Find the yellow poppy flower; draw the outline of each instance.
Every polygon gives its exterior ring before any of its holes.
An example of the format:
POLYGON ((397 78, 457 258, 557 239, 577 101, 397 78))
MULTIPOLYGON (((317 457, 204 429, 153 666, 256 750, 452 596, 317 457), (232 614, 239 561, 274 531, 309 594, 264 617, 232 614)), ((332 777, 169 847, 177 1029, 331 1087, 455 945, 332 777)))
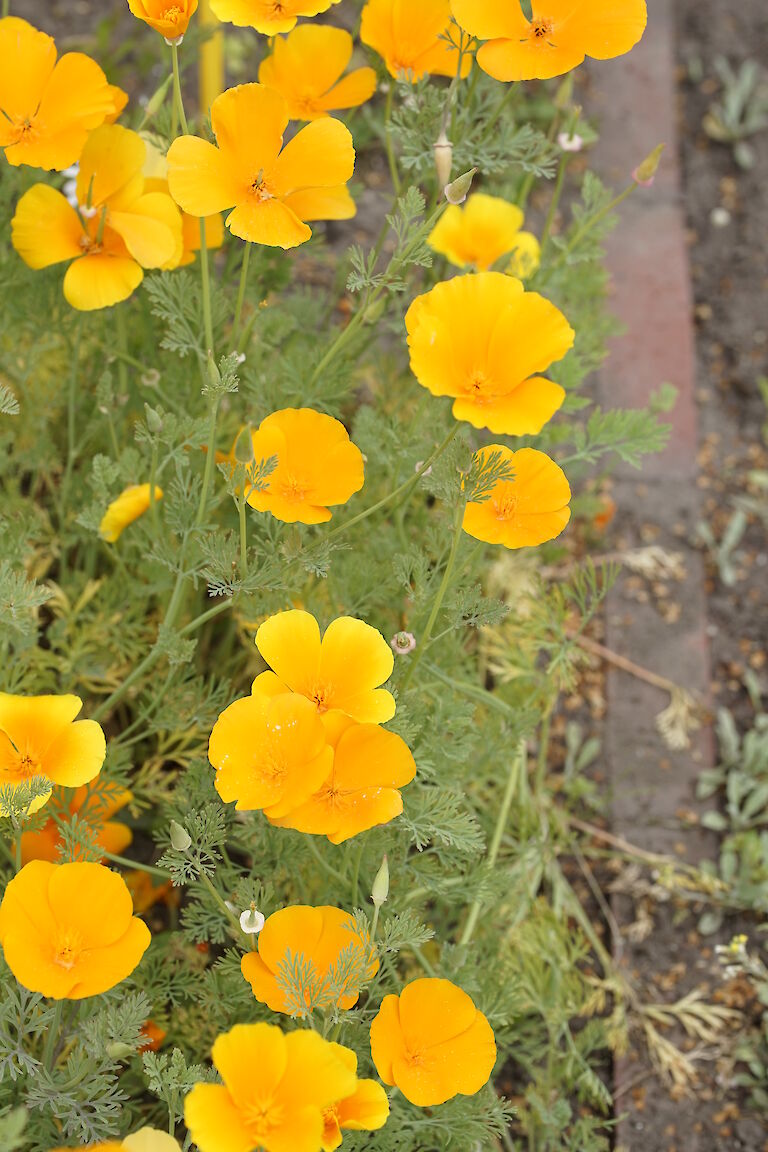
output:
POLYGON ((4 148, 7 161, 13 165, 23 164, 46 169, 63 170, 79 159, 88 134, 116 111, 118 94, 124 96, 121 90, 110 86, 103 71, 92 59, 81 53, 67 53, 58 59, 54 40, 19 17, 0 18, 0 148, 4 148))
POLYGON ((510 251, 510 260, 505 270, 507 274, 522 280, 526 280, 539 268, 541 252, 540 244, 535 234, 525 231, 520 231, 510 251))
POLYGON ((570 521, 570 487, 562 469, 543 452, 529 448, 513 451, 501 445, 491 445, 479 450, 478 457, 482 458, 491 453, 500 453, 503 461, 508 463, 514 473, 514 480, 497 482, 489 499, 481 503, 469 503, 466 507, 463 524, 464 531, 474 538, 493 544, 499 543, 511 549, 537 545, 556 538, 570 521))
MULTIPOLYGON (((251 435, 254 464, 246 470, 251 477, 258 465, 276 457, 276 468, 255 488, 249 487, 247 502, 258 511, 271 513, 275 518, 287 523, 315 524, 329 521, 333 517, 329 507, 345 504, 364 485, 364 464, 361 452, 350 440, 346 429, 340 421, 312 409, 285 409, 269 414, 251 435)), ((238 435, 229 455, 221 457, 221 462, 234 462, 238 435)))
POLYGON ((77 999, 100 994, 114 987, 133 972, 150 943, 150 929, 134 915, 131 897, 123 877, 98 863, 70 863, 58 865, 36 859, 25 865, 7 885, 0 907, 0 938, 6 962, 19 983, 30 990, 55 999, 77 999))
MULTIPOLYGON (((167 175, 168 167, 166 154, 153 141, 144 140, 147 144, 147 152, 143 171, 145 179, 144 188, 146 192, 161 192, 170 196, 167 175)), ((185 266, 193 263, 201 245, 200 228, 200 219, 181 211, 182 225, 182 247, 177 266, 185 266)), ((206 234, 206 247, 210 250, 220 248, 224 241, 224 228, 221 213, 215 213, 205 218, 206 234)))
POLYGON ((361 973, 372 977, 378 969, 378 960, 366 963, 369 944, 356 933, 354 916, 335 907, 295 905, 281 909, 269 916, 258 936, 258 949, 243 956, 241 963, 242 974, 251 986, 255 998, 273 1011, 296 1015, 304 1014, 305 1005, 290 1003, 278 981, 282 964, 301 956, 303 964, 312 965, 311 988, 307 989, 307 1003, 313 1007, 324 1009, 334 1006, 347 1010, 357 1003, 359 992, 353 988, 347 995, 338 995, 337 983, 340 974, 337 967, 343 954, 354 948, 359 955, 361 973))
MULTIPOLYGON (((0 786, 16 788, 34 776, 41 776, 55 784, 73 788, 83 785, 97 776, 101 769, 106 755, 105 737, 101 726, 94 720, 75 720, 82 707, 80 698, 73 695, 20 696, 0 693, 0 786)), ((50 797, 50 791, 31 802, 30 813, 39 810, 50 797)), ((6 807, 0 804, 0 814, 7 815, 6 807)))
POLYGON ((411 356, 411 369, 419 382, 436 396, 454 396, 453 413, 455 418, 498 433, 514 436, 537 434, 560 407, 566 394, 561 386, 537 374, 565 355, 574 342, 574 332, 558 309, 539 294, 525 291, 522 282, 502 273, 486 272, 456 277, 436 285, 431 291, 414 299, 405 317, 411 356))
POLYGON ((628 53, 641 39, 647 23, 646 0, 533 0, 531 21, 526 17, 518 0, 449 0, 455 20, 469 33, 486 42, 478 49, 477 62, 484 71, 497 80, 512 81, 550 78, 564 74, 581 64, 586 56, 598 59, 609 59, 628 53))
MULTIPOLYGON (((103 1143, 83 1145, 78 1147, 89 1152, 181 1152, 179 1142, 167 1133, 153 1128, 145 1127, 119 1141, 110 1141, 103 1143)), ((76 1152, 73 1148, 57 1148, 51 1152, 76 1152)))
MULTIPOLYGON (((451 14, 449 0, 420 0, 417 4, 410 0, 369 0, 363 9, 360 33, 361 41, 382 57, 390 74, 394 77, 414 82, 427 74, 455 77, 458 65, 458 30, 451 26, 451 14)), ((461 77, 466 77, 471 69, 472 59, 470 52, 462 58, 461 77)))
POLYGON ((182 136, 173 141, 168 153, 168 182, 173 197, 184 211, 199 217, 230 209, 225 224, 235 236, 256 243, 288 249, 307 241, 313 234, 306 221, 351 218, 356 210, 345 184, 353 175, 355 155, 351 134, 339 121, 325 117, 306 126, 283 148, 283 134, 289 121, 286 102, 280 94, 260 84, 246 84, 226 91, 211 105, 211 122, 218 146, 193 136, 182 136))
POLYGON ((142 171, 147 146, 138 134, 117 124, 101 126, 88 138, 80 162, 76 191, 79 209, 75 209, 59 191, 42 184, 36 184, 20 198, 12 224, 12 243, 23 260, 32 268, 39 269, 71 260, 64 278, 64 296, 74 308, 85 311, 108 307, 128 298, 143 279, 143 268, 174 267, 182 251, 181 214, 169 196, 158 192, 145 192, 142 171))
POLYGON ((271 53, 261 62, 258 81, 278 92, 285 98, 290 118, 297 120, 313 120, 327 115, 332 111, 357 107, 370 99, 376 89, 376 74, 373 68, 363 67, 343 75, 351 60, 354 46, 352 37, 346 30, 322 25, 305 25, 297 28, 285 38, 275 37, 271 53))
MULTIPOLYGON (((502 257, 525 247, 530 253, 533 245, 538 250, 538 243, 532 234, 520 231, 525 218, 521 209, 501 198, 475 192, 463 206, 448 205, 427 240, 433 250, 443 255, 454 265, 461 268, 471 266, 480 271, 486 271, 502 257)), ((527 275, 536 269, 537 263, 531 262, 527 275)))
POLYGON ((238 1025, 216 1038, 211 1055, 224 1084, 196 1084, 185 1098, 184 1119, 193 1143, 203 1152, 252 1152, 256 1147, 264 1152, 320 1152, 326 1110, 355 1092, 358 1082, 354 1071, 339 1056, 337 1046, 309 1030, 297 1030, 284 1035, 279 1028, 263 1023, 238 1025))
MULTIPOLYGON (((353 1094, 336 1102, 325 1110, 323 1117, 324 1122, 321 1147, 324 1152, 333 1152, 342 1145, 342 1130, 367 1131, 377 1130, 385 1125, 389 1115, 389 1104, 386 1093, 381 1084, 371 1079, 358 1080, 357 1086, 353 1094)), ((340 1059, 353 1071, 357 1072, 357 1057, 354 1052, 339 1045, 333 1045, 340 1059)))
POLYGON ((399 995, 385 995, 380 1009, 371 1026, 370 1037, 372 1058, 381 1079, 387 1084, 396 1086, 411 1103, 424 1107, 441 1104, 457 1095, 473 1095, 483 1087, 490 1077, 496 1058, 496 1048, 493 1032, 487 1020, 464 991, 446 979, 424 978, 410 982, 399 995))
MULTIPOLYGON (((84 816, 97 844, 106 852, 121 855, 132 841, 132 832, 128 826, 118 821, 114 821, 110 818, 133 799, 132 793, 126 789, 110 787, 103 796, 84 784, 75 790, 71 796, 63 800, 64 815, 70 816, 81 813, 85 809, 84 816)), ((59 826, 51 816, 39 831, 22 831, 21 840, 22 863, 37 859, 55 862, 59 860, 59 851, 62 846, 59 826)))
POLYGON ((393 670, 395 656, 380 632, 364 621, 350 617, 340 617, 330 623, 322 639, 316 618, 306 611, 294 609, 268 617, 258 628, 255 642, 260 654, 272 670, 257 677, 253 684, 253 693, 274 695, 284 692, 297 693, 311 701, 321 714, 337 709, 354 720, 376 724, 390 720, 395 714, 394 696, 379 686, 387 681, 393 670))
POLYGON ((330 713, 325 720, 326 733, 334 748, 332 771, 317 791, 302 804, 279 816, 269 815, 270 822, 277 826, 295 829, 308 834, 326 835, 331 843, 338 844, 374 827, 388 823, 402 813, 403 805, 400 789, 415 777, 416 766, 409 748, 398 735, 374 724, 356 724, 338 713, 330 713))
POLYGON ((185 35, 191 18, 197 10, 199 0, 128 0, 129 8, 133 15, 147 24, 167 40, 174 41, 185 35))
POLYGON ((264 810, 266 814, 281 815, 302 803, 320 786, 331 770, 333 753, 326 740, 325 730, 315 707, 300 695, 284 694, 276 697, 254 695, 234 701, 217 719, 210 736, 208 753, 210 762, 216 770, 215 788, 225 802, 236 801, 237 810, 264 810))
POLYGON ((326 11, 341 0, 210 0, 211 9, 219 20, 243 27, 251 27, 268 36, 291 31, 295 27, 298 17, 311 17, 326 11))
MULTIPOLYGON (((150 508, 150 484, 128 486, 115 500, 110 503, 100 523, 99 529, 102 539, 109 543, 115 543, 125 528, 143 515, 150 508)), ((154 494, 155 501, 162 500, 163 490, 155 485, 154 494)))

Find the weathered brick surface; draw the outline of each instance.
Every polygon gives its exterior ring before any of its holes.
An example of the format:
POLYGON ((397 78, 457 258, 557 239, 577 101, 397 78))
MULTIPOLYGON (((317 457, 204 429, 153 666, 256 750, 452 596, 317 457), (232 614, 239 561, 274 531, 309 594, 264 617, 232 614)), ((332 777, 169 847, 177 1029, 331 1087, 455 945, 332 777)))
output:
MULTIPOLYGON (((618 508, 613 545, 619 547, 654 543, 683 554, 687 578, 670 592, 680 617, 668 624, 652 595, 638 598, 636 582, 624 576, 609 596, 606 611, 606 643, 611 649, 680 684, 707 703, 709 674, 703 563, 691 540, 700 513, 696 456, 698 444, 691 290, 680 179, 675 101, 675 51, 672 0, 649 0, 649 29, 641 45, 627 58, 592 66, 589 111, 600 119, 601 140, 595 159, 600 175, 617 188, 624 186, 634 167, 662 140, 668 145, 654 188, 636 190, 622 208, 622 223, 610 239, 608 257, 613 280, 612 306, 627 332, 615 340, 599 381, 603 405, 640 407, 663 381, 679 389, 670 442, 663 455, 647 458, 642 474, 621 468, 613 492, 618 508)), ((614 831, 649 851, 682 852, 690 862, 714 852, 714 837, 697 829, 681 831, 679 812, 696 809, 695 784, 699 771, 713 760, 711 729, 706 724, 685 752, 670 752, 658 734, 654 718, 668 702, 663 692, 609 666, 607 673, 606 767, 612 790, 612 822, 614 831)), ((638 1050, 616 1065, 619 1112, 625 1112, 617 1134, 617 1146, 635 1152, 667 1148, 660 1135, 669 1125, 681 1135, 686 1152, 704 1152, 709 1138, 695 1129, 697 1105, 673 1100, 653 1077, 643 1078, 643 1111, 638 1109, 630 1087, 644 1071, 645 1057, 638 1050)), ((663 906, 649 940, 625 948, 621 963, 640 980, 683 963, 687 971, 674 995, 701 981, 700 960, 663 906)), ((619 902, 616 911, 621 920, 630 910, 619 902)))

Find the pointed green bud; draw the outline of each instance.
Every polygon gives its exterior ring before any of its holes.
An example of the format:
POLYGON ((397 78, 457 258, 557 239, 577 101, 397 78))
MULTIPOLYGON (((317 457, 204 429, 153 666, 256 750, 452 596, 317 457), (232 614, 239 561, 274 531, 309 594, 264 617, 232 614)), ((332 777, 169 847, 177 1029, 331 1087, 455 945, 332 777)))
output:
POLYGON ((160 112, 167 102, 168 94, 173 78, 172 73, 169 72, 168 76, 152 95, 149 99, 145 107, 143 124, 152 119, 160 112))
POLYGON ((465 201, 471 189, 474 177, 478 170, 475 166, 472 169, 460 176, 454 181, 446 185, 444 191, 445 197, 451 205, 460 205, 465 201))
POLYGON ((186 852, 192 844, 192 839, 186 829, 175 820, 171 820, 169 828, 171 844, 175 851, 186 852))
POLYGON ((371 897, 374 904, 378 909, 388 899, 389 887, 389 876, 388 859, 385 855, 372 887, 371 897))
POLYGON ((154 435, 158 435, 162 430, 163 424, 162 419, 159 413, 145 402, 145 417, 148 429, 154 435))
POLYGON ((253 444, 252 433, 250 425, 246 425, 240 432, 235 443, 234 450, 235 459, 240 463, 247 465, 253 464, 254 460, 253 444))
POLYGON ((650 187, 653 182, 661 161, 661 157, 666 145, 662 142, 649 155, 632 173, 633 180, 639 185, 643 187, 650 187))

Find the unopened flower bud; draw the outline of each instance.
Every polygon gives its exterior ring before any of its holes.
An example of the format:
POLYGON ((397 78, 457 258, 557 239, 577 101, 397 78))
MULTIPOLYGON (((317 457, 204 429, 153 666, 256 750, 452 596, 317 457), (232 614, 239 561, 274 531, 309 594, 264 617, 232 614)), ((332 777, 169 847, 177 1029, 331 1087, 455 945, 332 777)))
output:
POLYGON ((254 902, 252 902, 249 908, 243 911, 240 915, 240 924, 243 932, 250 935, 259 933, 265 925, 265 916, 257 910, 254 902))
POLYGON ((460 176, 454 181, 446 185, 444 191, 445 197, 451 205, 460 205, 465 201, 471 189, 474 177, 478 170, 475 166, 472 169, 460 176))
POLYGON ((241 429, 236 440, 234 448, 234 455, 236 460, 240 463, 248 465, 253 463, 254 459, 252 432, 250 426, 247 425, 241 429))
POLYGON ((407 654, 414 650, 416 646, 416 639, 412 633, 405 631, 400 631, 392 637, 390 643, 392 648, 396 654, 401 655, 407 654))
POLYGON ((145 403, 145 415, 147 426, 150 432, 156 435, 162 431, 163 423, 160 414, 154 409, 145 403))
POLYGON ((209 380, 212 388, 216 391, 220 390, 221 382, 221 378, 219 370, 214 359, 212 351, 209 348, 207 356, 207 371, 209 380))
POLYGON ((371 899, 376 907, 380 908, 383 903, 387 901, 389 890, 389 878, 388 857, 384 855, 382 863, 373 884, 371 894, 371 899))
POLYGON ((115 1061, 128 1058, 134 1054, 134 1049, 127 1044, 116 1041, 108 1044, 105 1050, 108 1057, 115 1061))
POLYGON ((186 852, 192 844, 192 840, 187 830, 175 820, 171 820, 169 828, 171 844, 175 851, 186 852))
POLYGON ((650 187, 653 183, 661 160, 661 156, 666 146, 663 142, 657 146, 649 155, 632 173, 632 177, 636 184, 642 187, 650 187))
POLYGON ((435 165, 439 187, 443 188, 450 182, 452 169, 453 147, 443 129, 433 147, 435 165))
POLYGON ((167 77, 146 102, 144 114, 145 122, 151 119, 159 113, 165 105, 167 101, 169 89, 173 78, 170 72, 167 77))

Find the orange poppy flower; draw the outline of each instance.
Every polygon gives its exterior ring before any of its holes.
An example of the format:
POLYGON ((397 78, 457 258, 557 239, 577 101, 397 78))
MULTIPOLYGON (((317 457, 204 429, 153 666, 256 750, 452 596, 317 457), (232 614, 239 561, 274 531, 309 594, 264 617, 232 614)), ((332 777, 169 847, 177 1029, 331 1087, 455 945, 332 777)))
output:
POLYGON ((201 1152, 252 1152, 256 1147, 264 1152, 320 1152, 326 1110, 354 1093, 358 1082, 354 1071, 339 1056, 337 1046, 309 1030, 297 1030, 284 1035, 279 1028, 265 1023, 240 1024, 216 1038, 212 1052, 213 1062, 223 1080, 223 1084, 197 1083, 185 1099, 184 1118, 192 1140, 201 1152))
POLYGON ((378 724, 389 720, 395 715, 395 702, 391 693, 379 687, 391 676, 394 664, 393 653, 380 632, 365 622, 351 617, 340 617, 330 623, 321 640, 319 625, 314 616, 303 610, 294 609, 270 616, 258 627, 255 643, 264 660, 273 670, 257 676, 252 689, 254 693, 274 695, 284 692, 298 693, 313 702, 320 714, 336 709, 356 721, 378 724))
POLYGON ((82 153, 77 180, 78 211, 56 190, 44 184, 36 184, 20 198, 12 224, 12 243, 24 261, 35 270, 71 260, 64 278, 64 296, 75 309, 90 310, 108 307, 128 298, 144 277, 143 268, 174 267, 182 252, 181 215, 170 197, 159 192, 145 192, 142 172, 147 148, 139 135, 117 124, 104 125, 91 134, 82 153))
POLYGON ((372 724, 355 724, 336 712, 328 716, 325 721, 329 739, 334 746, 333 768, 321 787, 303 804, 278 817, 270 816, 270 822, 281 827, 289 827, 308 834, 326 835, 332 843, 339 844, 370 828, 387 823, 402 813, 403 805, 400 789, 415 777, 416 766, 409 748, 398 735, 372 724))
MULTIPOLYGON (((251 434, 254 465, 247 469, 250 477, 260 463, 277 458, 275 469, 255 488, 249 488, 247 502, 256 510, 270 513, 277 519, 287 523, 315 524, 329 521, 332 516, 330 507, 344 504, 364 486, 364 464, 361 452, 350 440, 347 430, 340 421, 309 408, 280 410, 267 416, 251 434)), ((235 450, 239 434, 228 457, 222 459, 236 461, 235 450)))
MULTIPOLYGON (((79 1146, 88 1152, 181 1152, 180 1147, 175 1138, 159 1130, 145 1127, 119 1141, 111 1141, 104 1143, 83 1145, 79 1146)), ((74 1149, 61 1148, 52 1150, 52 1152, 74 1152, 74 1149)))
MULTIPOLYGON (((515 267, 524 268, 527 276, 538 268, 538 242, 532 234, 521 230, 524 219, 523 210, 501 198, 474 192, 463 206, 449 205, 444 211, 428 238, 430 247, 461 269, 470 266, 480 271, 486 271, 505 255, 519 253, 514 259, 515 267)), ((516 276, 520 273, 507 270, 516 276)))
POLYGON ((327 117, 307 125, 283 148, 283 134, 289 121, 286 102, 280 94, 260 84, 245 84, 222 93, 211 105, 211 122, 218 146, 190 135, 175 139, 168 153, 168 181, 173 197, 183 210, 196 217, 231 209, 225 223, 233 234, 251 242, 288 249, 307 241, 313 233, 306 222, 323 219, 345 219, 354 215, 355 207, 345 184, 353 175, 355 156, 352 138, 347 128, 338 121, 327 117))
MULTIPOLYGON (((106 852, 121 854, 132 841, 132 831, 126 824, 109 819, 133 799, 132 793, 126 789, 110 787, 104 795, 84 785, 75 790, 68 800, 62 795, 64 813, 70 815, 81 813, 84 807, 88 825, 95 834, 96 843, 106 852)), ((61 847, 60 830, 55 820, 51 816, 40 830, 22 832, 21 839, 22 863, 37 859, 53 862, 58 861, 61 847)))
POLYGON ((452 12, 458 23, 469 33, 486 42, 477 52, 478 65, 496 80, 513 81, 550 78, 564 74, 581 64, 586 56, 598 59, 609 59, 628 53, 641 39, 647 23, 646 0, 533 0, 531 21, 524 15, 519 0, 450 0, 452 12))
POLYGON ((445 979, 425 978, 409 982, 399 996, 387 994, 371 1026, 370 1036, 372 1059, 384 1084, 395 1085, 411 1103, 424 1107, 441 1104, 457 1095, 473 1095, 483 1087, 490 1077, 496 1058, 496 1049, 493 1032, 486 1018, 462 989, 445 979))
POLYGON ((17 980, 29 990, 56 999, 78 999, 103 993, 120 983, 134 971, 151 941, 148 927, 134 915, 130 894, 122 877, 98 863, 70 863, 58 865, 36 859, 26 865, 7 885, 0 907, 0 938, 6 962, 17 980))
POLYGON ((327 1009, 333 1006, 346 1010, 354 1006, 360 994, 356 988, 351 988, 348 994, 339 995, 338 985, 342 974, 338 968, 343 955, 354 948, 361 973, 372 977, 378 969, 378 960, 366 963, 369 943, 357 933, 353 916, 335 907, 295 905, 279 910, 268 917, 258 937, 258 950, 242 956, 241 969, 257 1000, 267 1005, 272 1011, 303 1017, 307 1008, 327 1009), (293 1003, 286 995, 278 980, 283 963, 289 963, 297 958, 312 966, 311 984, 307 989, 307 1004, 293 1003))
MULTIPOLYGON (((53 784, 76 788, 96 777, 100 771, 106 755, 106 743, 102 727, 94 720, 75 720, 82 707, 82 699, 73 695, 20 696, 0 693, 0 785, 16 788, 35 776, 44 777, 53 784)), ((30 803, 29 812, 38 811, 50 797, 50 791, 30 803)), ((8 815, 6 808, 0 803, 0 814, 8 815)))
MULTIPOLYGON (((449 0, 421 0, 415 5, 412 0, 369 0, 363 9, 360 33, 361 41, 370 47, 382 57, 391 76, 415 82, 427 74, 455 77, 458 65, 457 28, 451 26, 451 14, 449 0)), ((470 52, 462 58, 461 77, 466 77, 471 69, 472 59, 470 52)))
POLYGON ((157 903, 162 902, 169 906, 177 906, 180 902, 180 893, 178 889, 174 888, 171 880, 155 885, 150 875, 142 869, 136 869, 125 872, 123 877, 131 893, 136 914, 143 915, 157 903))
MULTIPOLYGON (((116 499, 110 503, 100 523, 99 530, 102 539, 109 543, 115 543, 125 528, 143 515, 150 508, 150 484, 128 486, 116 499)), ((155 501, 162 500, 163 490, 155 485, 154 494, 155 501)))
POLYGON ((139 1050, 141 1052, 151 1051, 155 1052, 159 1050, 167 1035, 166 1030, 162 1028, 151 1019, 148 1019, 145 1023, 141 1030, 141 1035, 146 1037, 146 1040, 139 1050))
POLYGON ((229 22, 242 27, 251 27, 268 36, 291 31, 295 27, 298 17, 311 17, 326 11, 341 0, 210 0, 211 9, 221 21, 229 22))
POLYGON ((570 487, 562 469, 543 452, 529 448, 513 451, 501 445, 489 445, 476 454, 481 458, 492 453, 500 453, 503 460, 509 464, 514 473, 514 480, 497 482, 488 500, 480 503, 468 503, 464 515, 463 528, 471 537, 493 544, 500 543, 511 549, 537 545, 556 538, 570 521, 570 487))
POLYGON ((453 416, 476 427, 511 436, 537 434, 559 408, 566 396, 563 387, 537 374, 562 358, 574 343, 574 333, 560 310, 538 293, 526 292, 520 280, 496 271, 454 277, 414 300, 405 316, 413 372, 419 382, 436 396, 454 396, 453 416))
POLYGON ((111 87, 99 65, 83 53, 67 53, 58 59, 54 40, 19 17, 0 18, 0 143, 10 164, 62 170, 72 165, 79 159, 88 134, 116 112, 117 98, 124 96, 120 89, 111 87))
MULTIPOLYGON (((342 1145, 342 1130, 367 1131, 377 1130, 385 1125, 389 1115, 389 1104, 386 1093, 381 1084, 371 1079, 358 1080, 356 1090, 352 1095, 338 1101, 326 1109, 323 1116, 324 1124, 322 1138, 322 1152, 333 1152, 342 1145)), ((357 1056, 353 1051, 335 1044, 334 1048, 342 1062, 352 1071, 357 1072, 357 1056)))
POLYGON ((190 19, 197 10, 199 0, 148 0, 128 0, 129 8, 133 15, 147 24, 169 41, 179 40, 186 33, 190 19))
POLYGON ((370 99, 376 88, 376 74, 373 68, 363 67, 343 75, 351 60, 354 44, 352 37, 346 30, 322 25, 305 25, 297 28, 285 38, 275 37, 271 53, 262 62, 259 69, 259 82, 280 93, 285 98, 290 119, 311 120, 328 115, 332 111, 357 107, 370 99))
POLYGON ((234 701, 218 718, 211 733, 208 753, 210 762, 216 770, 215 787, 224 802, 236 801, 237 810, 264 810, 266 814, 279 816, 302 803, 320 786, 331 770, 333 754, 326 741, 325 730, 315 707, 301 696, 294 694, 275 696, 254 695, 234 701))

